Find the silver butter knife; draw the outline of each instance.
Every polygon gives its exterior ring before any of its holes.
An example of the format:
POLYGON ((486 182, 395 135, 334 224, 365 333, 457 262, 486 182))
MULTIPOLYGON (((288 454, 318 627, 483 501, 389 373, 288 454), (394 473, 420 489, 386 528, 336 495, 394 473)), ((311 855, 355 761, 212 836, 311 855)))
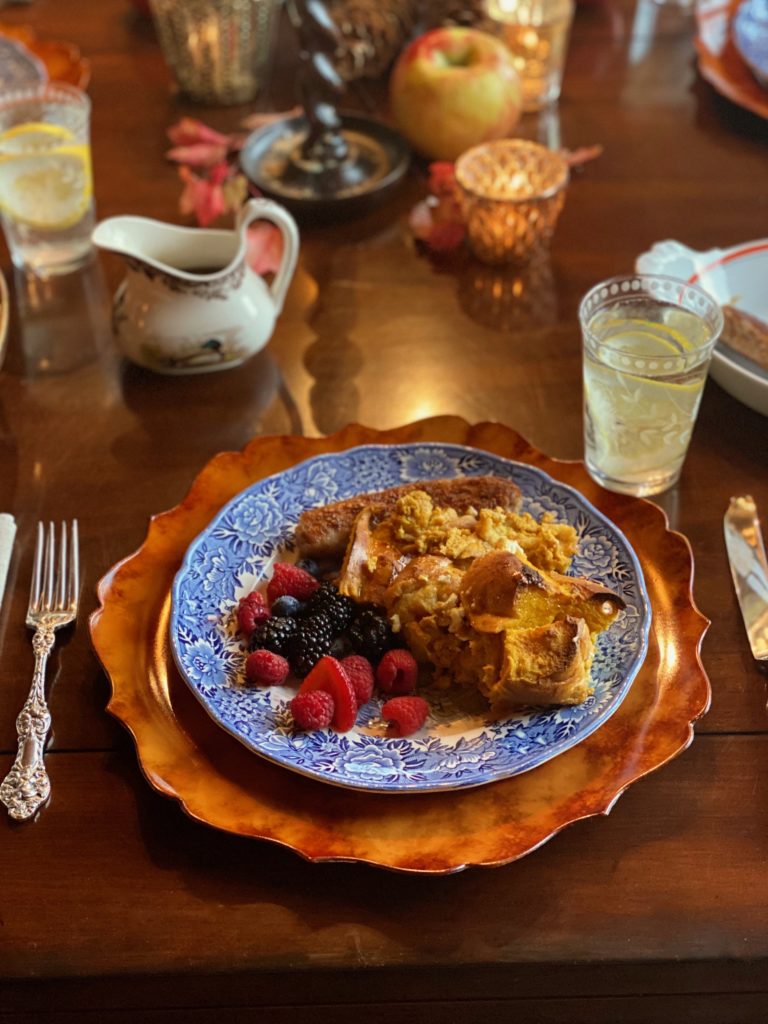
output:
POLYGON ((724 519, 725 542, 735 589, 753 655, 756 660, 768 662, 768 564, 755 502, 750 495, 732 497, 724 519))

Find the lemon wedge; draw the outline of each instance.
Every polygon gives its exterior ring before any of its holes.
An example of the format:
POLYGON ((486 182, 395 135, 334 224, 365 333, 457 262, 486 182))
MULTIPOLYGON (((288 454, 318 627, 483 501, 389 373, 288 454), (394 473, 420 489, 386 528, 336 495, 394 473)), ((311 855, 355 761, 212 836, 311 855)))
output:
POLYGON ((617 374, 608 368, 592 365, 585 376, 585 396, 596 452, 596 459, 605 472, 620 479, 632 473, 645 474, 683 460, 691 434, 703 388, 704 376, 701 372, 693 379, 684 383, 644 378, 630 374, 617 374))
MULTIPOLYGON (((92 181, 89 146, 85 144, 60 144, 61 138, 50 148, 23 149, 20 153, 12 155, 3 150, 3 142, 8 143, 7 134, 0 138, 0 207, 5 215, 19 223, 33 228, 47 230, 61 230, 76 224, 87 210, 92 196, 92 181)), ((16 138, 26 137, 28 141, 34 137, 32 132, 18 134, 16 138)))
POLYGON ((69 129, 63 126, 39 122, 33 122, 13 126, 0 134, 0 157, 8 155, 16 155, 50 150, 62 144, 70 144, 75 142, 75 137, 69 129))

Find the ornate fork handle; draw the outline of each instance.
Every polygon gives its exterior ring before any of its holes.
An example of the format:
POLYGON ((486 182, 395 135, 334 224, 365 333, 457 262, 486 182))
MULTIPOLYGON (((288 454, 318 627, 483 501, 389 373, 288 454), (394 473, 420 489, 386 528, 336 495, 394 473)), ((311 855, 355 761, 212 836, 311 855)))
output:
POLYGON ((13 766, 0 787, 0 800, 7 806, 10 817, 19 821, 31 818, 50 796, 50 781, 44 763, 45 742, 51 725, 51 718, 45 698, 45 672, 47 660, 55 640, 54 629, 42 622, 37 628, 32 639, 32 645, 35 656, 34 674, 29 694, 16 720, 18 743, 17 753, 13 766))

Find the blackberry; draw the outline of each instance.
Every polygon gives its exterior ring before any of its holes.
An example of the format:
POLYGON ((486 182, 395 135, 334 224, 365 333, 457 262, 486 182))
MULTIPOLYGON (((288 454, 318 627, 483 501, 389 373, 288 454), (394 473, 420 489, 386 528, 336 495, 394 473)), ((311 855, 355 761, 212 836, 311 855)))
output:
POLYGON ((297 630, 297 622, 294 618, 284 617, 272 617, 256 625, 251 635, 250 650, 265 649, 281 655, 286 653, 288 642, 297 630))
POLYGON ((374 663, 378 662, 387 651, 400 645, 398 639, 392 631, 388 621, 382 614, 372 609, 364 609, 358 615, 349 630, 349 637, 354 651, 374 663))
POLYGON ((330 653, 334 639, 334 628, 329 620, 320 614, 299 621, 297 630, 290 640, 287 649, 288 660, 292 670, 298 677, 305 677, 322 657, 330 653))
POLYGON ((334 636, 338 636, 348 628, 353 619, 356 606, 352 599, 339 593, 337 588, 331 582, 323 582, 306 603, 304 613, 309 617, 319 615, 328 620, 334 631, 334 636))

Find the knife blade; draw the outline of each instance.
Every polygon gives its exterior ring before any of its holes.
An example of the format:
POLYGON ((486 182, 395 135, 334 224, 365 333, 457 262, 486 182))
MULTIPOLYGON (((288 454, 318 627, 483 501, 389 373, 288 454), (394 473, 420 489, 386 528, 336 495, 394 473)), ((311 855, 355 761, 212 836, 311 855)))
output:
POLYGON ((725 543, 735 589, 753 656, 756 660, 768 662, 768 564, 756 505, 750 494, 731 498, 724 520, 725 543))

